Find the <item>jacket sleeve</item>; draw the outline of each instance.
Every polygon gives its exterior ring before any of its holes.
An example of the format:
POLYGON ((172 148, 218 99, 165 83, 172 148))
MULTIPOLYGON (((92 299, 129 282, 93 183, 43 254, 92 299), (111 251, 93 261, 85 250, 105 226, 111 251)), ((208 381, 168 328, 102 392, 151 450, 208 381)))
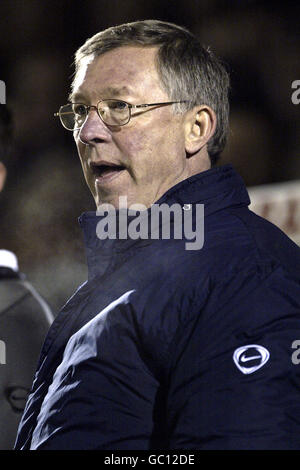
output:
POLYGON ((130 301, 130 293, 126 293, 103 310, 74 334, 69 340, 61 363, 57 369, 42 406, 31 440, 31 449, 46 450, 60 450, 132 449, 150 449, 154 422, 153 414, 159 382, 148 368, 140 346, 135 314, 130 301))
POLYGON ((267 272, 240 273, 216 287, 204 309, 187 320, 174 339, 170 352, 172 364, 169 371, 170 381, 168 392, 168 424, 169 446, 173 449, 300 449, 300 366, 294 346, 300 345, 300 326, 300 283, 284 272, 279 266, 267 272))

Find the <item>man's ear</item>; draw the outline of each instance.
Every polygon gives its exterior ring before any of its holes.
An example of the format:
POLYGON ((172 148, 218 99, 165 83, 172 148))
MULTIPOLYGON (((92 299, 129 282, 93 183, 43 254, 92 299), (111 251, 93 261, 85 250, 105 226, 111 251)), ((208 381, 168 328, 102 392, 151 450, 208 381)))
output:
POLYGON ((185 138, 185 148, 187 153, 191 155, 195 154, 202 149, 213 135, 215 131, 217 118, 215 113, 209 106, 204 105, 200 106, 196 106, 190 110, 186 113, 184 126, 185 138))
POLYGON ((3 188, 6 177, 6 169, 2 162, 0 162, 0 193, 3 188))

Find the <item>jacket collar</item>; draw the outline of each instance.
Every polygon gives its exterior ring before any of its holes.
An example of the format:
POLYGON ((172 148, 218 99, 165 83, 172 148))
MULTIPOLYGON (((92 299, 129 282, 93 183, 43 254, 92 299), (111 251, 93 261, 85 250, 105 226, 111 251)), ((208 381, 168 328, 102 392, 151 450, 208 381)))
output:
MULTIPOLYGON (((156 203, 169 205, 178 204, 182 206, 197 204, 204 204, 204 211, 205 217, 224 208, 239 205, 250 205, 250 200, 245 185, 242 179, 234 169, 230 163, 222 166, 216 167, 192 176, 169 189, 156 203)), ((104 216, 100 216, 95 212, 87 212, 80 215, 79 222, 83 230, 89 274, 89 279, 103 274, 113 269, 116 260, 121 253, 129 253, 134 246, 138 243, 139 247, 144 244, 148 245, 152 241, 139 239, 135 240, 130 238, 122 239, 118 239, 118 231, 115 238, 99 239, 97 235, 97 228, 98 224, 104 216)), ((131 222, 134 217, 130 215, 127 219, 127 225, 131 222)), ((146 218, 150 215, 151 207, 147 211, 146 218)), ((120 217, 120 211, 116 211, 116 217, 120 217)))
POLYGON ((246 187, 242 178, 235 170, 230 163, 222 166, 212 168, 206 171, 196 174, 172 187, 156 202, 159 204, 166 203, 170 205, 174 203, 185 204, 201 203, 205 205, 205 214, 207 215, 225 208, 238 204, 249 205, 250 201, 246 187))

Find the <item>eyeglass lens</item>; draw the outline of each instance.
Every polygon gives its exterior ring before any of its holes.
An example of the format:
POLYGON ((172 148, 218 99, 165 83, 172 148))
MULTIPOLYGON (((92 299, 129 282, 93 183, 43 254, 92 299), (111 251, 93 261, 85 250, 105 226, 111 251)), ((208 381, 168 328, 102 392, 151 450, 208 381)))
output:
MULTIPOLYGON (((119 100, 105 100, 98 103, 98 112, 104 122, 109 125, 124 125, 130 120, 130 110, 127 103, 119 100)), ((89 107, 83 104, 67 104, 69 105, 62 106, 59 113, 61 121, 64 127, 70 130, 79 129, 83 124, 87 116, 89 107)))

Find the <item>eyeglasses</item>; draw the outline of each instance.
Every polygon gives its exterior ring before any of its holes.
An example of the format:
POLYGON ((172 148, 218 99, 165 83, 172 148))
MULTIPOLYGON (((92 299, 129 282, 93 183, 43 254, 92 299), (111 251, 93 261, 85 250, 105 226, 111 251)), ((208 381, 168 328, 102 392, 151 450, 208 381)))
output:
POLYGON ((100 100, 96 105, 87 105, 80 103, 71 103, 61 106, 58 112, 53 115, 59 118, 64 128, 71 131, 78 130, 81 128, 85 121, 91 108, 95 108, 100 119, 106 124, 112 126, 124 126, 129 122, 132 116, 132 109, 143 108, 154 106, 168 105, 178 103, 184 103, 188 101, 174 101, 157 103, 133 105, 125 101, 113 99, 108 99, 104 100, 100 100))

